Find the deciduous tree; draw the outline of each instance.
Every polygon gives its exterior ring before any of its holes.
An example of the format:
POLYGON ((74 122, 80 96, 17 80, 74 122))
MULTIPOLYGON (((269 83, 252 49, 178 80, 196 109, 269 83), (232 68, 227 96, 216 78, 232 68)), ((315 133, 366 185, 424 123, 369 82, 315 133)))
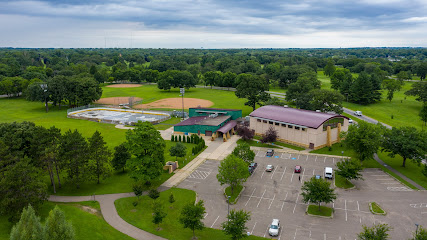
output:
POLYGON ((362 232, 358 234, 358 239, 361 240, 385 240, 389 239, 389 236, 388 231, 392 230, 391 229, 387 224, 376 224, 371 227, 367 227, 366 225, 363 225, 363 230, 362 232))
POLYGON ((163 220, 167 215, 167 214, 164 210, 162 203, 158 201, 153 201, 152 205, 153 215, 153 219, 152 221, 153 223, 158 225, 158 232, 160 229, 160 225, 163 221, 163 220))
POLYGON ((159 177, 163 171, 165 142, 158 131, 154 128, 152 124, 148 122, 139 122, 133 130, 126 131, 127 146, 129 150, 135 157, 128 161, 128 165, 131 171, 131 177, 137 180, 150 181, 159 177))
POLYGON ((333 60, 331 59, 329 59, 327 63, 327 64, 324 69, 324 73, 326 76, 330 76, 334 74, 336 67, 335 69, 335 64, 333 60))
POLYGON ((245 98, 248 100, 245 105, 252 107, 254 111, 256 108, 256 104, 259 104, 268 100, 269 94, 265 92, 269 90, 268 84, 263 81, 260 77, 254 76, 250 74, 241 74, 237 76, 237 80, 239 83, 236 89, 235 95, 239 98, 245 98))
POLYGON ((312 99, 310 102, 312 111, 313 110, 319 110, 322 112, 334 112, 340 115, 343 111, 342 103, 344 99, 344 96, 340 93, 338 91, 334 91, 325 89, 315 89, 311 91, 312 99))
POLYGON ((197 203, 193 204, 194 203, 189 203, 183 207, 179 220, 180 223, 184 225, 182 227, 191 229, 193 233, 193 239, 195 239, 195 230, 201 230, 205 227, 203 221, 202 221, 205 216, 203 215, 206 213, 203 200, 199 200, 197 203))
POLYGON ((250 212, 247 212, 243 210, 240 210, 236 211, 233 208, 227 216, 228 221, 222 223, 221 226, 226 235, 230 235, 232 240, 238 240, 247 237, 247 233, 248 227, 247 229, 246 224, 250 219, 250 212))
POLYGON ((390 130, 386 130, 384 134, 384 138, 382 146, 384 151, 389 153, 390 158, 396 155, 400 155, 403 159, 402 167, 405 167, 406 161, 408 158, 418 163, 424 158, 427 151, 427 136, 425 132, 421 132, 413 127, 402 127, 398 128, 393 128, 390 130))
POLYGON ((234 149, 232 153, 234 155, 243 160, 248 164, 252 163, 254 160, 255 155, 254 151, 251 150, 249 144, 245 143, 239 143, 234 149))
POLYGON ((123 173, 127 162, 131 157, 131 155, 128 150, 125 142, 115 147, 115 150, 114 155, 112 161, 113 168, 116 170, 123 169, 123 173))
POLYGON ((337 168, 335 171, 337 175, 339 175, 348 180, 348 181, 354 179, 363 179, 361 173, 360 173, 363 169, 363 168, 359 160, 355 159, 346 159, 342 161, 336 163, 337 168))
POLYGON ((347 146, 355 151, 358 159, 362 161, 368 159, 372 159, 374 153, 376 153, 381 145, 382 141, 382 136, 384 131, 384 127, 380 125, 376 125, 368 123, 363 121, 359 121, 358 124, 354 124, 349 126, 347 135, 344 142, 347 146))
POLYGON ((186 147, 183 143, 177 142, 176 144, 169 149, 170 153, 170 156, 176 156, 176 161, 177 159, 177 157, 185 157, 187 152, 187 148, 186 147))
POLYGON ((277 139, 277 132, 271 125, 267 131, 266 131, 261 139, 261 142, 264 143, 272 143, 276 141, 277 139))
POLYGON ((419 227, 418 225, 416 232, 413 233, 413 235, 414 237, 409 240, 427 240, 427 229, 426 229, 420 225, 419 227))
POLYGON ((301 189, 302 191, 301 195, 303 196, 303 201, 306 203, 310 202, 311 203, 318 204, 319 210, 320 212, 320 204, 323 203, 327 203, 325 204, 332 202, 336 199, 336 194, 334 193, 334 189, 330 188, 331 183, 324 179, 323 178, 317 179, 313 176, 310 180, 311 181, 305 181, 304 184, 301 189))
POLYGON ((245 182, 250 175, 247 163, 241 159, 232 154, 228 156, 222 161, 221 161, 220 165, 218 169, 217 179, 221 185, 225 184, 229 184, 231 188, 231 194, 233 194, 235 187, 240 186, 244 182, 245 182))

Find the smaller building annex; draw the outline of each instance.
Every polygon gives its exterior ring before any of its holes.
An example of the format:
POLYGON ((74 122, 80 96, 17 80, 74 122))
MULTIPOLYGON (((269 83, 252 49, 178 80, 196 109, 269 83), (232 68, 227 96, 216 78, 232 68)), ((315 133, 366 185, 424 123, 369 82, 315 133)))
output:
POLYGON ((269 105, 258 108, 250 114, 250 128, 254 130, 256 135, 262 135, 271 127, 277 131, 278 136, 278 140, 284 142, 312 149, 316 149, 331 145, 336 142, 340 141, 339 133, 348 130, 348 118, 344 116, 337 114, 326 113, 287 107, 269 105))
POLYGON ((192 134, 194 133, 200 135, 211 136, 213 141, 214 140, 219 137, 222 137, 224 141, 227 141, 234 132, 237 122, 236 120, 242 116, 242 110, 228 109, 206 108, 189 108, 189 118, 179 123, 174 126, 174 133, 183 134, 192 134))

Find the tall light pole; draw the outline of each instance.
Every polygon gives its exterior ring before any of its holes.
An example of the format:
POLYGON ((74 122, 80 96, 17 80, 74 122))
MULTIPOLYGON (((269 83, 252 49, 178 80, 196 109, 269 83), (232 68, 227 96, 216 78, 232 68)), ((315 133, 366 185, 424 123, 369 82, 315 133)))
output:
POLYGON ((344 151, 341 151, 342 156, 342 160, 343 158, 344 151))
POLYGON ((182 119, 184 120, 185 117, 184 112, 184 98, 185 88, 180 88, 180 92, 182 97, 182 119))

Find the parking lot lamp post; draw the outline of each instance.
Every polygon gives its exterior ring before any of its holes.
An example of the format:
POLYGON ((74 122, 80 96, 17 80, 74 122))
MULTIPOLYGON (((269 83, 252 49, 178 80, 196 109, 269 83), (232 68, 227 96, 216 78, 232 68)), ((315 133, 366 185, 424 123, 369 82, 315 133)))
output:
POLYGON ((228 217, 229 215, 230 200, 231 196, 227 196, 228 210, 228 217))
POLYGON ((341 151, 342 157, 343 158, 344 151, 341 151))
POLYGON ((415 223, 416 227, 416 236, 418 232, 418 228, 419 224, 415 223))

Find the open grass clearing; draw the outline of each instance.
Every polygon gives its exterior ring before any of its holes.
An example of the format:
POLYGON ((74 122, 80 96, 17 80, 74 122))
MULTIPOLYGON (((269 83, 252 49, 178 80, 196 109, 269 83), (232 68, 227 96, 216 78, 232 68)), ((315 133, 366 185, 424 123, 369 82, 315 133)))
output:
POLYGON ((427 177, 422 174, 422 170, 424 166, 424 165, 421 164, 419 165, 415 162, 409 159, 406 160, 406 166, 402 168, 403 159, 401 156, 397 155, 393 158, 389 156, 388 157, 388 153, 379 151, 378 153, 378 157, 388 165, 401 173, 418 184, 427 189, 427 177))
MULTIPOLYGON (((43 225, 45 220, 48 215, 49 211, 53 209, 57 205, 65 214, 67 220, 71 221, 74 228, 77 240, 84 240, 89 239, 93 240, 100 239, 114 240, 117 239, 124 240, 133 239, 113 228, 103 219, 98 202, 61 203, 46 202, 37 214, 41 218, 43 225)), ((8 221, 6 216, 0 216, 0 240, 9 240, 10 231, 13 225, 8 221)))
MULTIPOLYGON (((118 214, 127 222, 141 229, 162 237, 169 239, 182 240, 187 240, 192 238, 192 231, 189 229, 184 229, 178 220, 183 206, 189 203, 194 203, 196 199, 196 194, 194 191, 183 189, 173 188, 160 193, 160 197, 156 201, 161 201, 167 214, 160 226, 161 230, 157 232, 157 225, 152 223, 152 213, 151 204, 153 200, 147 196, 140 197, 139 204, 135 207, 131 204, 137 199, 136 197, 124 198, 116 200, 115 204, 118 214), (176 201, 172 204, 167 200, 172 192, 176 201)), ((204 230, 195 232, 198 239, 214 239, 218 240, 225 239, 230 239, 230 237, 225 235, 221 230, 206 228, 204 230)), ((265 239, 255 236, 251 236, 245 239, 265 239)))
POLYGON ((370 207, 370 211, 374 214, 386 215, 385 214, 387 213, 375 202, 371 202, 369 203, 370 207))
POLYGON ((229 185, 226 189, 225 187, 225 197, 227 198, 229 195, 230 197, 229 201, 231 205, 236 203, 238 199, 236 199, 239 195, 242 190, 243 190, 243 186, 238 186, 233 189, 233 195, 231 192, 231 188, 229 185))
POLYGON ((333 209, 325 206, 320 206, 320 211, 318 205, 309 205, 307 208, 307 213, 313 215, 321 216, 326 217, 332 217, 333 211, 333 209))
POLYGON ((337 174, 335 174, 335 186, 339 188, 345 189, 349 189, 354 187, 354 184, 353 184, 349 181, 343 177, 337 174))
MULTIPOLYGON (((61 178, 62 184, 62 188, 58 190, 58 186, 56 195, 69 196, 81 196, 106 194, 115 193, 119 193, 132 192, 132 187, 134 180, 129 177, 127 168, 124 172, 122 170, 114 171, 112 175, 104 180, 101 180, 101 184, 98 184, 94 181, 88 181, 81 184, 78 190, 75 185, 70 182, 67 182, 65 178, 61 178)), ((165 162, 170 161, 174 161, 178 160, 180 169, 182 168, 188 163, 194 159, 198 155, 192 155, 192 149, 196 144, 187 143, 183 143, 187 148, 187 153, 186 157, 182 158, 177 158, 173 156, 170 156, 169 149, 177 143, 165 140, 166 146, 164 155, 165 157, 165 162)), ((164 171, 158 180, 152 181, 151 187, 155 187, 155 188, 159 186, 173 175, 168 173, 167 171, 164 171)), ((50 185, 50 180, 46 175, 45 180, 49 187, 49 193, 53 194, 53 189, 50 185)), ((150 186, 143 186, 146 188, 143 190, 149 190, 150 186)))

